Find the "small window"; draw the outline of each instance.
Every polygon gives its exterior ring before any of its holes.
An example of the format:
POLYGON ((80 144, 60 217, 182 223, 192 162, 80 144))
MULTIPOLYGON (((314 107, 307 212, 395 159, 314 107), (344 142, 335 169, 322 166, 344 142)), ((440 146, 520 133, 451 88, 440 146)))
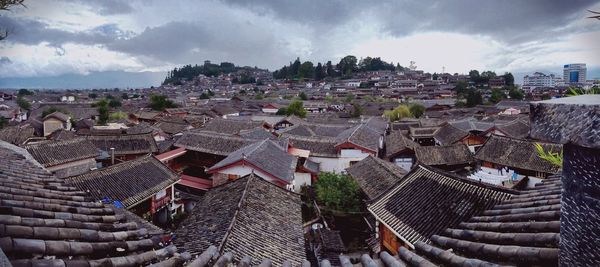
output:
POLYGON ((235 180, 239 178, 241 176, 234 174, 228 174, 228 179, 231 180, 235 180))

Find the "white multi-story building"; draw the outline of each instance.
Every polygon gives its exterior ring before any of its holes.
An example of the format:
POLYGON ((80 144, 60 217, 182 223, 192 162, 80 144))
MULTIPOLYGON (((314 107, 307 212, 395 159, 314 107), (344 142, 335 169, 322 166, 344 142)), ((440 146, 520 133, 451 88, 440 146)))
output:
POLYGON ((563 74, 563 78, 566 84, 582 84, 586 83, 587 69, 586 64, 582 63, 577 63, 575 64, 568 64, 564 65, 563 74))
POLYGON ((525 75, 523 79, 523 89, 531 91, 537 88, 551 88, 563 85, 563 80, 559 77, 558 77, 553 74, 546 75, 546 74, 540 72, 536 72, 531 75, 525 75))

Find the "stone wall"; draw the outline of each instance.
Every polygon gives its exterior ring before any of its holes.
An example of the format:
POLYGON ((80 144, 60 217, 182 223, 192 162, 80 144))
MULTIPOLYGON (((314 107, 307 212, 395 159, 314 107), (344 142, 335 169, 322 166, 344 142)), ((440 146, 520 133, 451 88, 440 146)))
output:
POLYGON ((585 95, 537 102, 531 103, 531 127, 530 136, 533 138, 556 143, 564 144, 563 149, 564 153, 563 164, 561 207, 560 248, 559 265, 564 266, 600 266, 600 213, 600 95, 585 95))

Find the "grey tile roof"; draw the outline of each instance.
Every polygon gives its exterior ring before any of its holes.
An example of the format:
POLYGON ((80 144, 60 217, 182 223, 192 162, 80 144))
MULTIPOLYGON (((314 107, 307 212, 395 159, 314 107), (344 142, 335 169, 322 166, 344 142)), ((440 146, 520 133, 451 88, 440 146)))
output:
POLYGON ((24 126, 10 126, 0 129, 0 140, 8 142, 15 145, 20 145, 24 143, 27 139, 34 136, 35 131, 34 127, 29 125, 24 126))
POLYGON ((249 130, 257 128, 262 127, 263 123, 262 121, 254 122, 256 121, 245 120, 227 119, 215 118, 206 123, 201 129, 203 131, 207 131, 228 134, 236 134, 243 130, 249 130))
POLYGON ((471 153, 466 145, 460 143, 455 145, 445 146, 420 146, 415 148, 415 155, 419 163, 432 166, 441 165, 454 165, 469 164, 475 161, 471 153))
POLYGON ((187 123, 179 121, 170 121, 170 118, 164 118, 152 126, 158 128, 164 132, 168 134, 174 134, 181 133, 191 128, 191 125, 187 123))
POLYGON ((519 139, 523 139, 527 138, 529 134, 530 126, 528 121, 524 121, 520 119, 515 119, 515 120, 505 123, 501 124, 497 124, 496 127, 498 130, 510 137, 519 139))
POLYGON ((251 165, 286 182, 291 182, 294 178, 294 174, 297 162, 297 158, 287 153, 287 148, 280 147, 278 144, 271 140, 266 139, 254 143, 239 149, 229 154, 226 158, 209 168, 207 172, 210 172, 218 169, 241 161, 251 165))
POLYGON ((37 143, 25 146, 28 152, 40 163, 46 167, 54 166, 70 162, 97 157, 100 152, 91 142, 83 138, 77 138, 63 141, 52 141, 37 143))
POLYGON ((158 148, 154 139, 151 134, 127 134, 105 135, 86 135, 85 138, 90 141, 99 149, 105 151, 110 151, 110 148, 115 148, 115 155, 124 155, 139 154, 154 153, 158 152, 158 148))
POLYGON ((265 129, 261 127, 262 128, 257 128, 248 130, 244 130, 240 131, 237 135, 243 138, 259 140, 268 139, 266 138, 272 139, 276 139, 276 137, 265 129))
POLYGON ((182 137, 175 142, 175 146, 180 147, 184 147, 188 150, 206 153, 223 156, 226 156, 235 151, 258 140, 239 137, 234 135, 222 134, 212 132, 196 131, 191 131, 185 132, 182 137))
POLYGON ((480 214, 476 215, 431 237, 432 244, 421 242, 416 243, 416 252, 430 261, 441 265, 460 264, 487 264, 534 266, 557 266, 559 253, 560 213, 561 201, 560 203, 561 187, 560 178, 554 177, 545 180, 534 188, 526 191, 521 191, 520 194, 487 209, 480 214))
POLYGON ((434 137, 437 141, 443 145, 451 145, 456 143, 462 139, 463 138, 469 135, 469 132, 467 131, 462 130, 456 127, 449 123, 446 124, 442 126, 441 126, 439 130, 435 132, 434 137))
POLYGON ((454 227, 463 221, 493 206, 503 200, 509 199, 516 191, 477 182, 432 168, 420 165, 416 167, 388 191, 371 202, 368 206, 368 210, 378 219, 398 233, 408 242, 414 244, 419 241, 430 243, 433 235, 438 234, 448 227, 454 227))
MULTIPOLYGON (((475 158, 479 160, 490 162, 506 166, 528 170, 537 171, 548 173, 556 173, 559 171, 559 167, 554 165, 547 161, 539 158, 535 146, 536 141, 518 139, 496 135, 492 135, 476 153, 475 158)), ((538 142, 544 147, 546 151, 558 152, 562 150, 562 146, 557 144, 545 143, 538 142)))
POLYGON ((172 257, 176 250, 172 247, 161 248, 159 244, 160 236, 153 236, 140 224, 130 220, 133 215, 102 203, 87 201, 85 193, 65 184, 62 180, 53 176, 31 157, 26 150, 0 142, 0 205, 2 212, 0 216, 0 248, 8 256, 13 266, 120 266, 125 262, 132 265, 147 265, 172 257))
POLYGON ((306 258, 301 215, 301 200, 299 195, 281 188, 252 175, 244 177, 209 190, 204 197, 195 207, 175 232, 176 236, 175 244, 194 255, 200 254, 212 245, 216 246, 221 254, 232 253, 233 262, 240 262, 244 256, 250 256, 252 265, 260 264, 262 260, 267 258, 271 260, 274 266, 281 266, 284 261, 289 261, 295 266, 300 265, 306 258))
POLYGON ((411 127, 409 128, 410 136, 414 138, 418 138, 421 137, 421 138, 425 137, 425 138, 429 137, 433 137, 435 133, 439 128, 440 127, 411 127))
POLYGON ((385 158, 389 158, 400 152, 407 150, 414 151, 415 147, 420 146, 420 145, 410 139, 404 135, 403 135, 401 131, 392 131, 389 135, 385 136, 385 158))
POLYGON ((305 159, 303 165, 304 168, 310 172, 316 174, 318 174, 320 170, 320 164, 309 159, 305 159))
POLYGON ((337 157, 337 149, 336 151, 337 140, 333 138, 315 137, 292 136, 290 135, 282 135, 283 138, 288 138, 290 143, 293 147, 310 151, 310 156, 323 157, 330 157, 332 158, 337 157))
POLYGON ((67 122, 70 118, 69 116, 61 112, 57 111, 56 111, 52 113, 47 115, 42 119, 45 120, 46 120, 50 118, 54 118, 64 122, 67 122))
POLYGON ((494 123, 489 122, 479 121, 472 117, 471 117, 461 120, 453 121, 449 122, 451 125, 461 130, 466 131, 475 131, 484 132, 488 130, 493 127, 494 127, 494 123))
POLYGON ((146 156, 137 159, 125 162, 101 169, 96 170, 80 175, 67 178, 66 183, 83 191, 87 191, 96 200, 101 200, 106 197, 115 200, 121 201, 126 207, 130 207, 152 196, 161 190, 175 183, 179 180, 179 176, 162 163, 152 156, 146 156))
POLYGON ((382 137, 384 133, 384 130, 373 128, 370 124, 364 123, 348 129, 339 134, 336 138, 337 140, 337 146, 346 143, 350 143, 367 149, 376 153, 379 149, 379 143, 380 137, 382 137))
POLYGON ((600 95, 583 95, 578 96, 535 102, 531 103, 531 137, 536 139, 545 140, 557 143, 564 144, 569 142, 580 146, 592 148, 600 148, 600 134, 598 130, 598 126, 600 122, 600 95))
POLYGON ((384 193, 392 187, 408 173, 406 171, 393 163, 382 160, 372 156, 368 156, 368 157, 353 165, 346 169, 346 170, 351 177, 355 179, 362 190, 367 196, 370 201, 383 193, 384 193))

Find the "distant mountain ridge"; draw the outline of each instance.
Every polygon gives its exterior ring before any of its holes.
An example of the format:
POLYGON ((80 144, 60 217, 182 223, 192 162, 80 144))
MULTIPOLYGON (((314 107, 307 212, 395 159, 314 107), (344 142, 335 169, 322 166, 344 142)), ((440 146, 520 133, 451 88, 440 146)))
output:
POLYGON ((44 89, 92 89, 115 88, 141 88, 153 86, 159 86, 165 77, 166 72, 136 72, 114 71, 104 71, 102 72, 92 72, 86 75, 80 74, 65 74, 57 76, 45 77, 26 77, 0 78, 0 88, 12 88, 17 89, 21 88, 44 89))

